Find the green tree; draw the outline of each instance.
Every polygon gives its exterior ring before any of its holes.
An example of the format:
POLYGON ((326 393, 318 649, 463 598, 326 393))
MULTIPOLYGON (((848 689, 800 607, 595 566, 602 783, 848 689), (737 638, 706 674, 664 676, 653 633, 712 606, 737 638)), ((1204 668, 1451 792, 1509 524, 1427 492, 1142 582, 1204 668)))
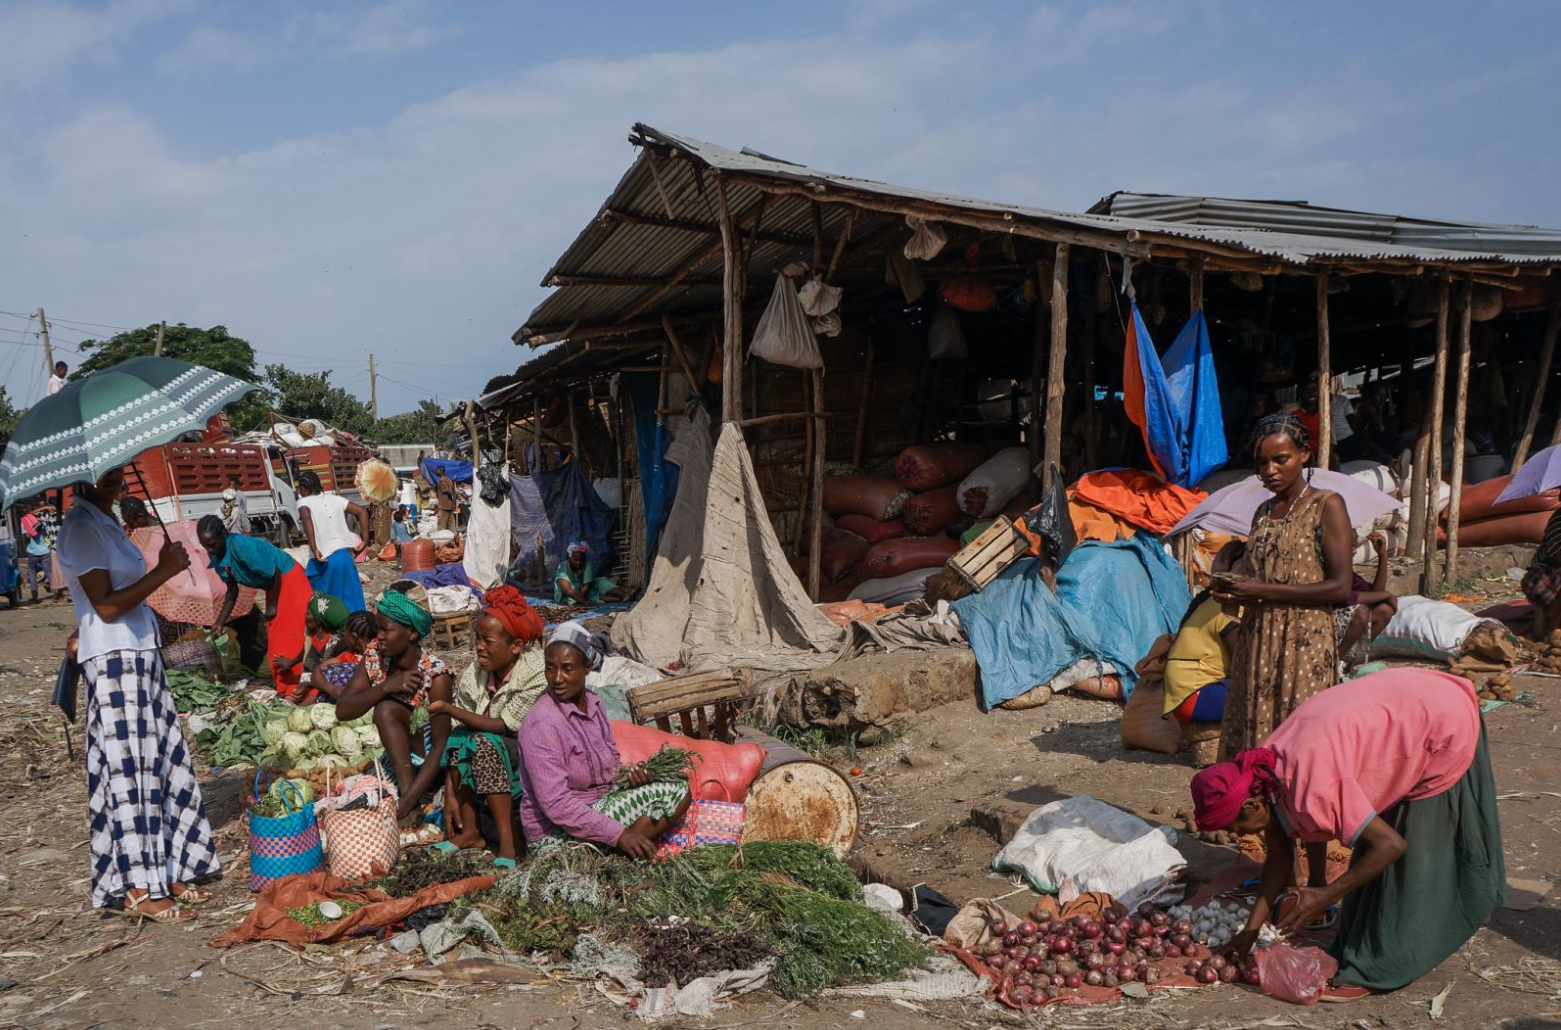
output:
POLYGON ((392 444, 447 443, 449 438, 448 428, 440 423, 440 418, 443 413, 437 403, 430 400, 420 400, 416 410, 382 418, 375 424, 371 437, 377 444, 392 444))
POLYGON ((347 430, 360 436, 371 437, 375 422, 369 407, 364 401, 342 388, 329 384, 330 370, 313 373, 297 372, 277 363, 265 366, 266 379, 274 396, 274 409, 289 420, 318 419, 333 427, 347 430))
POLYGON ((18 409, 13 406, 8 396, 4 386, 0 386, 0 452, 4 449, 12 432, 26 412, 25 409, 18 409))
MULTIPOLYGON (((202 365, 242 380, 259 383, 254 348, 248 341, 231 335, 226 327, 219 325, 204 329, 181 324, 167 326, 163 350, 164 356, 202 365)), ((151 325, 115 335, 106 340, 84 340, 78 348, 86 357, 70 374, 75 379, 134 357, 154 354, 158 326, 151 325)), ((268 405, 267 398, 253 393, 229 409, 230 422, 240 431, 246 431, 264 423, 268 405)))

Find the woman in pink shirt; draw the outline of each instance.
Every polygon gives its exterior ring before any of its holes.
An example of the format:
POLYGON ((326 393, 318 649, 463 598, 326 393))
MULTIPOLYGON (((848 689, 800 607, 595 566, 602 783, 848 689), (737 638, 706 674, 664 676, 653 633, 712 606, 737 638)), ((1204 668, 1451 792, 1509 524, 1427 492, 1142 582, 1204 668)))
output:
POLYGON ((602 666, 606 639, 585 630, 578 622, 566 622, 553 630, 543 657, 547 688, 526 714, 518 733, 522 795, 518 802, 522 827, 533 850, 574 838, 612 847, 634 858, 653 859, 657 850, 654 839, 680 821, 690 802, 687 780, 655 781, 643 766, 629 767, 623 784, 617 778, 623 767, 601 699, 586 688, 587 673, 602 666))
POLYGON ((1191 785, 1199 828, 1265 835, 1266 853, 1260 888, 1246 929, 1230 948, 1244 955, 1271 916, 1281 930, 1306 929, 1333 904, 1344 901, 1339 930, 1330 951, 1340 964, 1333 998, 1404 987, 1437 966, 1472 936, 1504 898, 1505 874, 1495 788, 1478 700, 1469 681, 1435 670, 1404 668, 1384 671, 1333 687, 1305 701, 1259 746, 1197 773, 1191 785), (1325 842, 1336 839, 1355 849, 1349 870, 1326 887, 1294 887, 1294 842, 1325 842))

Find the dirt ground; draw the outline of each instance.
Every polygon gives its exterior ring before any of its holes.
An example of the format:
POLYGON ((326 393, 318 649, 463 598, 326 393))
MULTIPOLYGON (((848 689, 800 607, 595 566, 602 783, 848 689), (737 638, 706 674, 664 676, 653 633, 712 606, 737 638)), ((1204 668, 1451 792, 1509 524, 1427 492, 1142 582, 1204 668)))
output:
MULTIPOLYGON (((345 1030, 627 1027, 640 1021, 590 986, 570 981, 451 988, 399 977, 413 962, 374 942, 296 952, 269 944, 218 952, 206 943, 249 908, 238 774, 201 769, 207 804, 227 873, 199 922, 188 928, 155 927, 95 913, 87 905, 86 805, 79 730, 73 736, 76 760, 68 760, 59 714, 47 704, 72 614, 70 607, 46 604, 0 614, 0 877, 0 1026, 69 1030, 163 1027, 285 1030, 295 1027, 339 1027, 345 1030)), ((1033 711, 980 713, 973 699, 933 709, 894 742, 828 756, 844 768, 857 763, 863 818, 856 854, 893 882, 927 882, 956 900, 1007 895, 1017 887, 987 871, 1000 842, 988 830, 995 815, 1085 792, 1146 815, 1158 804, 1168 812, 1187 805, 1187 759, 1121 750, 1115 705, 1063 697, 1033 711)), ((1431 1026, 1430 1000, 1448 987, 1438 1027, 1502 1026, 1518 1030, 1561 1027, 1561 913, 1555 893, 1528 910, 1503 909, 1465 948, 1422 981, 1394 994, 1350 1004, 1299 1009, 1237 987, 1158 992, 1148 1000, 1096 1007, 1059 1006, 1025 1017, 982 1001, 915 1004, 846 997, 790 1004, 766 995, 741 1000, 712 1020, 679 1024, 719 1028, 1004 1026, 1221 1028, 1288 1027, 1372 1030, 1431 1026)), ((1532 703, 1505 706, 1488 717, 1510 878, 1551 883, 1561 876, 1561 775, 1557 680, 1525 677, 1519 685, 1535 694, 1532 703)), ((1182 836, 1191 881, 1201 882, 1236 858, 1233 849, 1206 845, 1182 836)), ((1025 892, 1004 902, 1018 912, 1029 905, 1025 892)))

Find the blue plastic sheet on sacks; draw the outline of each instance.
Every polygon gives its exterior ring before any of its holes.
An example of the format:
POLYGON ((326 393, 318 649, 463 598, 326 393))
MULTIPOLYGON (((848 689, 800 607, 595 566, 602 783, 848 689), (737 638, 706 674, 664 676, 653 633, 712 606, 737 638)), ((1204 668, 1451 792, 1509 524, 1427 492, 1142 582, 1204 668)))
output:
MULTIPOLYGON (((520 555, 519 566, 525 568, 539 539, 545 555, 547 583, 551 583, 552 572, 564 560, 569 542, 579 539, 588 543, 595 568, 602 571, 611 567, 614 558, 611 539, 618 514, 603 501, 576 462, 571 461, 560 469, 524 474, 511 473, 511 533, 520 555)), ((527 585, 541 587, 541 583, 527 585)))
POLYGON ((1137 683, 1134 667, 1160 635, 1175 630, 1191 601, 1182 571, 1153 536, 1141 532, 1128 541, 1080 543, 1058 571, 1055 596, 1039 577, 1035 558, 1013 564, 982 591, 952 603, 978 660, 982 681, 983 707, 987 710, 1045 683, 1084 657, 1111 662, 1121 673, 1125 697, 1137 683))
POLYGON ((659 405, 659 376, 651 373, 625 374, 633 402, 638 460, 640 471, 642 499, 646 515, 646 552, 644 557, 646 569, 650 569, 657 550, 660 533, 668 518, 675 496, 680 473, 678 466, 664 459, 674 435, 657 412, 659 405))
POLYGON ((473 477, 473 465, 469 461, 446 458, 424 458, 421 464, 421 471, 425 480, 431 484, 436 484, 438 479, 438 468, 443 467, 447 475, 454 481, 460 483, 471 482, 473 477))
POLYGON ((1146 447, 1163 478, 1177 486, 1192 487, 1228 461, 1228 454, 1217 377, 1206 320, 1201 310, 1193 315, 1162 358, 1157 353, 1149 332, 1135 303, 1132 310, 1139 366, 1145 388, 1144 407, 1146 421, 1143 432, 1146 447))

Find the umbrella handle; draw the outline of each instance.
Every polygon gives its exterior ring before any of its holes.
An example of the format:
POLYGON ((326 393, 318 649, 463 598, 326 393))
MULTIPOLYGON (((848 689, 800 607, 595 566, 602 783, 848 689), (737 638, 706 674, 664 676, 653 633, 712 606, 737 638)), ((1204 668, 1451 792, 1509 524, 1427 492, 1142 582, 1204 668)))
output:
MULTIPOLYGON (((155 505, 155 501, 151 497, 146 487, 144 480, 137 464, 133 460, 130 465, 130 469, 147 500, 147 507, 165 536, 165 543, 173 543, 171 536, 155 505)), ((199 585, 200 581, 193 569, 193 560, 187 571, 193 584, 199 585)))

